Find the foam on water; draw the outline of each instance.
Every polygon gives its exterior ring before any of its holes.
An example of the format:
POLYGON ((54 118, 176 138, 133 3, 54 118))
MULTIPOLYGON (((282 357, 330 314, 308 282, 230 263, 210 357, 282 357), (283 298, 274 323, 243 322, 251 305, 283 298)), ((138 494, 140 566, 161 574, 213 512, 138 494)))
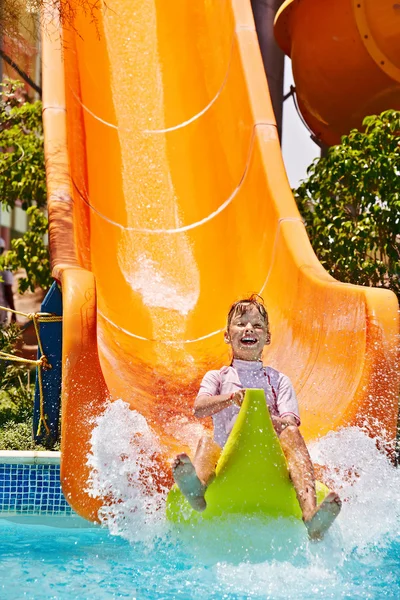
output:
POLYGON ((349 428, 331 433, 311 446, 310 451, 314 462, 324 466, 325 476, 343 499, 343 507, 340 515, 322 542, 314 544, 308 540, 305 528, 300 521, 276 520, 266 523, 256 519, 236 518, 180 530, 169 528, 165 520, 164 507, 167 489, 156 489, 153 478, 158 465, 155 458, 162 446, 141 415, 133 411, 121 400, 109 405, 104 415, 99 417, 92 438, 92 452, 88 460, 93 470, 91 488, 94 495, 108 496, 112 493, 115 501, 104 504, 101 517, 113 535, 119 535, 148 549, 160 543, 192 557, 194 567, 211 571, 220 591, 254 597, 273 598, 307 598, 320 595, 326 597, 375 598, 376 591, 387 579, 389 588, 399 590, 399 581, 390 582, 390 569, 384 568, 381 582, 374 575, 397 546, 400 538, 400 473, 377 447, 377 442, 357 428, 349 428))

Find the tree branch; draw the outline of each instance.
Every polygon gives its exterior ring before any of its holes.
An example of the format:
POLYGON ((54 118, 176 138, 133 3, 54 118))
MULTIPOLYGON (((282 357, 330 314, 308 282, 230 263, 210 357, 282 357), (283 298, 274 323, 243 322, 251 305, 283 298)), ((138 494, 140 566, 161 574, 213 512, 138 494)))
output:
POLYGON ((6 62, 20 75, 22 79, 40 95, 41 98, 42 94, 42 88, 35 83, 13 60, 0 48, 0 55, 3 59, 6 62))

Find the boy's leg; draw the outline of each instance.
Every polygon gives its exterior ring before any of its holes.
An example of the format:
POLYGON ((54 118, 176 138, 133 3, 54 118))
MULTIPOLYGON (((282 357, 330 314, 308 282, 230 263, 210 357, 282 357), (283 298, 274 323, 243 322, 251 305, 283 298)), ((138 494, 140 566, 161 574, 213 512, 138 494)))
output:
POLYGON ((303 514, 303 519, 311 539, 321 539, 327 530, 340 512, 341 504, 340 500, 336 493, 332 492, 325 498, 321 505, 317 507, 315 484, 314 469, 304 440, 300 432, 296 426, 288 426, 282 432, 279 437, 282 448, 287 460, 291 479, 295 488, 300 506, 303 514))
POLYGON ((216 465, 220 457, 222 450, 214 441, 212 437, 206 436, 202 436, 199 440, 194 459, 194 467, 199 478, 205 486, 208 486, 214 478, 216 465))
POLYGON ((316 496, 314 470, 307 448, 299 430, 296 426, 288 426, 282 432, 279 437, 282 448, 287 460, 291 479, 296 490, 299 503, 305 519, 309 518, 315 510, 317 503, 316 496))
POLYGON ((203 511, 206 507, 204 496, 207 487, 215 475, 215 467, 221 453, 221 448, 215 443, 211 437, 203 436, 199 441, 193 462, 193 464, 188 455, 184 453, 177 456, 172 466, 173 476, 176 483, 193 508, 199 511, 203 511))

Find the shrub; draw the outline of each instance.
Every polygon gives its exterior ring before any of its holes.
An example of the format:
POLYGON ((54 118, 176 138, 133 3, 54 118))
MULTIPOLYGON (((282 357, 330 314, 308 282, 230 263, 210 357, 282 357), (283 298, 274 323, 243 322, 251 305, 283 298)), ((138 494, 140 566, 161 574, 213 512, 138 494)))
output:
MULTIPOLYGON (((44 446, 39 445, 34 442, 32 438, 32 416, 24 422, 19 422, 9 421, 0 427, 0 450, 34 451, 44 451, 49 449, 44 446)), ((56 450, 60 450, 60 444, 56 443, 51 449, 56 450)))
MULTIPOLYGON (((34 398, 34 385, 30 383, 27 376, 29 369, 22 363, 10 363, 0 359, 0 450, 38 450, 59 449, 59 443, 54 444, 51 440, 41 445, 36 444, 33 440, 32 429, 34 398)), ((19 326, 12 324, 7 327, 0 328, 0 351, 10 354, 15 354, 16 345, 21 334, 19 326)))
POLYGON ((316 159, 308 169, 308 177, 294 192, 301 213, 305 220, 310 240, 319 259, 326 269, 340 281, 363 285, 390 288, 400 297, 400 191, 399 183, 400 169, 400 111, 389 110, 378 116, 368 116, 364 121, 365 131, 352 130, 348 136, 344 136, 340 145, 330 148, 325 158, 316 159))

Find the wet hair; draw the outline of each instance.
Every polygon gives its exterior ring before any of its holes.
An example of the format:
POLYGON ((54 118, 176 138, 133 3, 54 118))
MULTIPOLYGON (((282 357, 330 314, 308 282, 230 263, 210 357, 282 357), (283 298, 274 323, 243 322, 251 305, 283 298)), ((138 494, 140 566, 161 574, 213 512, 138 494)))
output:
POLYGON ((247 298, 242 299, 237 301, 232 304, 228 313, 227 322, 227 328, 228 330, 232 320, 238 313, 241 316, 248 310, 249 306, 255 306, 263 318, 268 324, 268 314, 263 299, 259 294, 253 293, 247 298))

